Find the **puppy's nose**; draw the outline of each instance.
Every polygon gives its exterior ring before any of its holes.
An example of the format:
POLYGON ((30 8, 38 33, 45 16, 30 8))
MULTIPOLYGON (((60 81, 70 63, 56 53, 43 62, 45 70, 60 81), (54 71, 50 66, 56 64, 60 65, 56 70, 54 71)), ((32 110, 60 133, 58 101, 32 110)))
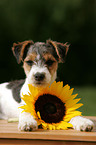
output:
POLYGON ((40 81, 44 80, 45 76, 45 75, 46 74, 42 73, 37 72, 34 76, 36 81, 40 81))

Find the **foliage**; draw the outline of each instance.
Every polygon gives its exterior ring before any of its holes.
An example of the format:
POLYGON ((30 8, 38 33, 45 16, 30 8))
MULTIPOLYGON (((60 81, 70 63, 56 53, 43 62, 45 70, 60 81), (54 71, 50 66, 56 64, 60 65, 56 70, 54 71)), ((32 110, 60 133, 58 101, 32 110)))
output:
POLYGON ((78 93, 78 98, 81 98, 80 102, 81 101, 84 105, 78 110, 82 112, 84 116, 96 116, 96 106, 95 108, 96 100, 96 88, 94 86, 88 87, 90 86, 85 86, 81 87, 75 87, 74 92, 74 93, 78 93))

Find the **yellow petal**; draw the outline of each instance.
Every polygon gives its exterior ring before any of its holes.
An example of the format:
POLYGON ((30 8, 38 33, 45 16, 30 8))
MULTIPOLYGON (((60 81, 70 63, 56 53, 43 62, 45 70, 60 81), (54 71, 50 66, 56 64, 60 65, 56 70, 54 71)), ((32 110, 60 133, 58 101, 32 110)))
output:
POLYGON ((69 121, 74 117, 77 116, 81 116, 82 112, 78 111, 74 111, 72 112, 68 115, 65 115, 64 117, 64 121, 68 122, 69 121))
POLYGON ((71 86, 67 85, 63 87, 62 90, 60 94, 60 98, 63 98, 64 100, 64 101, 69 98, 71 97, 69 96, 68 95, 70 87, 71 86))
POLYGON ((37 114, 39 119, 41 119, 40 112, 38 110, 37 114))
POLYGON ((66 109, 67 109, 73 106, 78 102, 79 102, 81 98, 77 99, 73 99, 75 100, 71 99, 66 101, 66 109))
POLYGON ((54 126, 53 124, 52 129, 55 130, 55 125, 54 126))
POLYGON ((67 109, 66 114, 70 112, 71 111, 73 111, 77 109, 83 105, 82 103, 77 103, 79 104, 76 104, 70 108, 67 109))
POLYGON ((52 130, 52 124, 48 124, 49 131, 50 130, 52 130))

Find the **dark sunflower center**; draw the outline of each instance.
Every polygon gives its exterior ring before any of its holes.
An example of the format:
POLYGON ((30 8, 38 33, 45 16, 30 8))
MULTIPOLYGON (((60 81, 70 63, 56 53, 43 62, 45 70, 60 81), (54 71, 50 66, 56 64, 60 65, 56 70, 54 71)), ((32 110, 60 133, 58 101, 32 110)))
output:
POLYGON ((44 105, 44 109, 46 113, 51 114, 53 114, 57 112, 57 109, 55 105, 51 103, 48 103, 44 105))
POLYGON ((39 110, 41 117, 41 119, 45 121, 47 123, 57 123, 61 121, 62 121, 65 114, 65 106, 63 102, 57 97, 53 95, 47 94, 43 94, 45 95, 39 96, 39 97, 35 103, 35 109, 37 113, 39 110))

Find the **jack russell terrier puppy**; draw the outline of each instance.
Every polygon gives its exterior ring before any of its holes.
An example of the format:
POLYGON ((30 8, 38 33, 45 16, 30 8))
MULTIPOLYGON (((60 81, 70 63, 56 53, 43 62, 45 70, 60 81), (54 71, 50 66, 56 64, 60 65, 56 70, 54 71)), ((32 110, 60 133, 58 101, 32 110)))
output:
MULTIPOLYGON (((24 102, 21 100, 22 92, 24 93, 22 94, 27 94, 28 92, 28 84, 32 84, 34 86, 39 86, 37 87, 45 86, 50 83, 50 84, 55 81, 57 73, 58 63, 63 63, 67 54, 69 47, 66 42, 65 44, 56 42, 51 40, 47 40, 46 43, 41 42, 37 42, 35 43, 32 41, 26 41, 17 43, 14 43, 12 49, 13 53, 17 60, 17 61, 19 65, 22 61, 23 63, 23 67, 26 75, 26 79, 25 80, 15 81, 7 83, 4 83, 0 85, 0 119, 17 118, 19 117, 19 122, 18 129, 28 131, 35 130, 38 128, 37 123, 33 116, 29 113, 23 112, 22 114, 22 109, 18 109, 19 106, 23 104, 24 106, 24 102)), ((71 118, 70 122, 73 126, 74 129, 84 131, 91 131, 94 125, 92 121, 83 117, 79 116, 78 116, 71 118)))

